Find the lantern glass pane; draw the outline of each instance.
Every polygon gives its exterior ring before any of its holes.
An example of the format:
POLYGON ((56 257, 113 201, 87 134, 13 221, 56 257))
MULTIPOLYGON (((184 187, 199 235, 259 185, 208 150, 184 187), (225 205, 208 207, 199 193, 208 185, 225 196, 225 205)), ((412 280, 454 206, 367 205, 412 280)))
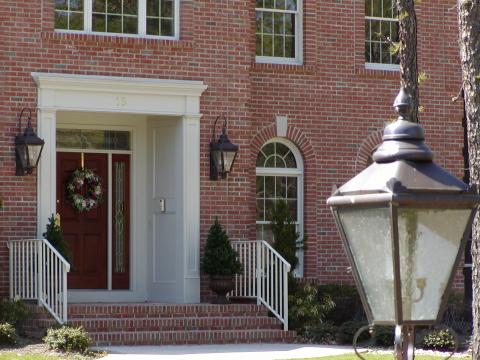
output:
POLYGON ((373 316, 373 321, 395 321, 394 296, 394 284, 390 214, 389 208, 352 209, 348 208, 338 209, 338 215, 346 237, 348 245, 353 256, 353 261, 355 265, 373 316))
POLYGON ((403 311, 403 319, 407 321, 411 320, 434 321, 437 317, 443 296, 445 292, 458 253, 464 231, 471 213, 471 209, 399 209, 398 216, 401 284, 403 311))
POLYGON ((24 144, 16 144, 16 150, 23 168, 26 169, 27 167, 27 160, 28 162, 27 155, 27 146, 24 144))
POLYGON ((28 144, 30 145, 27 145, 28 152, 28 156, 29 166, 36 166, 37 162, 39 158, 40 152, 42 148, 42 145, 34 145, 28 144))
POLYGON ((216 166, 217 174, 220 174, 222 170, 222 163, 221 159, 222 155, 221 156, 221 151, 217 150, 212 150, 211 153, 212 158, 215 165, 216 166))
POLYGON ((233 165, 233 162, 235 158, 236 152, 232 151, 225 151, 223 152, 224 160, 224 168, 225 172, 230 172, 233 165))

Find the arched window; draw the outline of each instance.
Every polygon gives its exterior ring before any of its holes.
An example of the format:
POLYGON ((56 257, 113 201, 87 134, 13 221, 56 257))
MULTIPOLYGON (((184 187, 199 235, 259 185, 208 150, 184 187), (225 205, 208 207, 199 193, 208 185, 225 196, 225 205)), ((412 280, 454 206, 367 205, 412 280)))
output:
MULTIPOLYGON (((256 219, 257 239, 272 242, 272 233, 269 225, 272 219, 272 210, 279 199, 287 202, 301 239, 303 239, 303 163, 301 155, 297 148, 288 140, 281 138, 274 138, 264 144, 258 154, 256 162, 256 219)), ((297 276, 303 276, 303 253, 298 253, 299 265, 295 272, 297 276)))

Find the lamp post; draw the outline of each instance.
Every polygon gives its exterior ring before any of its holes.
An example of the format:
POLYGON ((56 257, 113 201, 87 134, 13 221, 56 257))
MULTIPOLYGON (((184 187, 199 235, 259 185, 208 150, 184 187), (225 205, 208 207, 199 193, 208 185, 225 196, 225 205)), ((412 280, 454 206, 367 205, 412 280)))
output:
POLYGON ((334 192, 326 202, 330 206, 345 247, 370 325, 396 325, 396 360, 413 359, 414 325, 434 325, 440 321, 446 306, 448 295, 458 263, 461 257, 480 197, 469 190, 467 185, 433 162, 433 154, 424 142, 424 132, 420 125, 408 121, 412 108, 412 99, 401 89, 393 104, 399 116, 397 121, 386 126, 382 144, 373 155, 374 163, 334 192))

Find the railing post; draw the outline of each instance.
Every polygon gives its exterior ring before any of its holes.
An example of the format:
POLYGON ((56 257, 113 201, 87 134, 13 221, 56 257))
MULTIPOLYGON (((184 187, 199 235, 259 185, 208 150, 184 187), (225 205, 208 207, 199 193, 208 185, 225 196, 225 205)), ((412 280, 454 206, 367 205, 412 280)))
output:
POLYGON ((288 271, 287 267, 284 263, 283 266, 283 293, 284 291, 283 298, 283 305, 284 309, 283 313, 284 323, 284 330, 287 331, 288 329, 288 271))
POLYGON ((67 272, 63 263, 62 265, 62 269, 63 269, 62 273, 63 277, 62 282, 63 301, 62 308, 62 319, 64 323, 67 322, 68 311, 67 294, 67 272))
POLYGON ((43 300, 43 273, 44 269, 43 254, 43 242, 38 240, 37 245, 37 262, 38 266, 37 273, 37 292, 38 296, 37 297, 38 305, 41 305, 43 300))
POLYGON ((12 243, 8 242, 7 245, 9 249, 9 274, 10 294, 10 298, 13 299, 14 297, 14 286, 13 282, 14 278, 14 266, 13 261, 14 263, 14 255, 13 257, 14 251, 14 246, 16 246, 12 243))
POLYGON ((256 249, 256 293, 257 305, 261 304, 260 298, 261 294, 261 245, 262 247, 261 241, 257 241, 255 245, 256 249))

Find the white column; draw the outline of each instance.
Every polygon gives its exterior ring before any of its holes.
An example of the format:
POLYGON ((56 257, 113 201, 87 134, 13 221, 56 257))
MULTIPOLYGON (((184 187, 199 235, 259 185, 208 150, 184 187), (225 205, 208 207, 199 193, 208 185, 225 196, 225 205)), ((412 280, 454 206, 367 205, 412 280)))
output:
POLYGON ((182 178, 183 215, 184 271, 184 301, 187 303, 196 303, 200 301, 200 212, 200 115, 189 115, 183 117, 182 122, 183 175, 182 178))
POLYGON ((56 110, 51 110, 39 109, 37 117, 38 136, 44 140, 45 144, 42 152, 37 171, 37 236, 41 237, 43 232, 45 232, 47 222, 49 217, 56 212, 56 110))

